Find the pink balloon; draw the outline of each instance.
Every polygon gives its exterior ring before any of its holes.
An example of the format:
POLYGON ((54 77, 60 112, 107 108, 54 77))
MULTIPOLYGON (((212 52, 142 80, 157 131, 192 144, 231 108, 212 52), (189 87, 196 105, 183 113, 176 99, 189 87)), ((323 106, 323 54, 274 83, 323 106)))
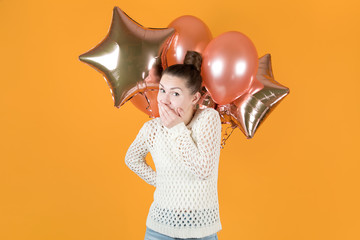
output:
POLYGON ((197 52, 202 53, 212 38, 210 30, 204 22, 198 18, 194 16, 189 15, 185 15, 177 18, 169 24, 168 28, 174 28, 176 31, 173 37, 166 53, 166 57, 167 58, 163 59, 164 68, 176 64, 182 64, 186 53, 188 50, 197 52))
POLYGON ((222 105, 230 103, 247 91, 256 76, 258 65, 258 57, 256 49, 253 43, 247 36, 239 32, 231 31, 222 34, 215 38, 208 44, 203 53, 202 74, 205 85, 215 102, 222 105))

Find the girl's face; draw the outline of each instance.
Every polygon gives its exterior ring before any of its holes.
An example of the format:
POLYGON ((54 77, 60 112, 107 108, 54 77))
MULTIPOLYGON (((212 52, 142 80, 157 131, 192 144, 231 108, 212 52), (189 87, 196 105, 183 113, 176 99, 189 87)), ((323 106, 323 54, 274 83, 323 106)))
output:
POLYGON ((200 93, 191 95, 190 91, 185 85, 185 79, 173 76, 166 74, 164 74, 161 79, 159 85, 159 90, 157 98, 157 101, 166 104, 178 114, 177 108, 182 108, 186 116, 190 114, 193 110, 194 105, 196 104, 199 99, 200 93))

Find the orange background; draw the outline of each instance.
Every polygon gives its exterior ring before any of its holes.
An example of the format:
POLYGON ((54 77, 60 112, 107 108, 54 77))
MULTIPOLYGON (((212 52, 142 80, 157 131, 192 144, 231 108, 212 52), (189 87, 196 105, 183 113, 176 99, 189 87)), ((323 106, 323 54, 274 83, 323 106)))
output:
POLYGON ((256 46, 259 57, 271 53, 275 80, 290 88, 290 93, 260 126, 253 139, 249 140, 237 128, 227 142, 221 154, 218 187, 221 219, 223 228, 218 234, 219 239, 273 240, 351 240, 360 239, 359 153, 360 119, 359 93, 360 15, 360 4, 358 0, 330 1, 266 1, 200 1, 188 0, 175 2, 161 1, 47 1, 43 0, 21 1, 1 0, 0 5, 1 36, 0 41, 1 65, 0 124, 1 139, 0 148, 0 240, 48 239, 88 240, 144 239, 147 212, 153 199, 154 187, 148 184, 127 168, 124 162, 126 152, 144 122, 151 119, 128 102, 119 109, 114 107, 109 88, 102 75, 78 59, 79 55, 91 49, 106 36, 111 22, 113 6, 118 6, 144 27, 164 28, 177 17, 188 14, 198 17, 208 25, 214 37, 226 31, 239 31, 248 36, 256 46))

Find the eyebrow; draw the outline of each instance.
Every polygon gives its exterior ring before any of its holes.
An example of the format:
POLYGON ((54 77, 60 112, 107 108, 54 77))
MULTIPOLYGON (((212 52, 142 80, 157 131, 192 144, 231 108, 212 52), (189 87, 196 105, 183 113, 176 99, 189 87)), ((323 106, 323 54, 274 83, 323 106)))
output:
MULTIPOLYGON (((182 89, 178 87, 174 87, 169 89, 180 89, 182 92, 182 89)), ((159 84, 163 87, 164 87, 160 82, 159 84)))

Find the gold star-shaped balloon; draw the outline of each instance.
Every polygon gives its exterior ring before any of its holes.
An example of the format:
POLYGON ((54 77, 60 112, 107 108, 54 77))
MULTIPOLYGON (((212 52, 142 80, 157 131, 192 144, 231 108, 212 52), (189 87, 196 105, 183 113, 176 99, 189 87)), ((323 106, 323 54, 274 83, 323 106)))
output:
POLYGON ((255 81, 249 89, 247 93, 242 95, 229 104, 223 105, 218 105, 217 109, 222 117, 223 123, 228 123, 232 125, 232 128, 239 127, 241 131, 245 134, 247 138, 252 138, 259 126, 266 118, 284 98, 290 91, 288 88, 275 81, 272 70, 271 61, 271 54, 267 54, 259 59, 259 65, 255 81))
POLYGON ((145 90, 147 86, 145 80, 149 74, 149 71, 157 58, 166 52, 166 47, 175 31, 173 28, 146 28, 134 21, 128 16, 119 7, 114 7, 112 21, 110 29, 106 37, 97 45, 92 49, 85 53, 79 56, 79 59, 102 73, 110 88, 114 104, 118 108, 136 94, 145 90))
POLYGON ((222 142, 221 147, 223 148, 227 139, 229 138, 235 128, 238 127, 245 135, 249 139, 253 137, 260 124, 264 121, 286 95, 288 95, 290 90, 286 87, 275 81, 272 70, 271 60, 271 56, 269 53, 258 59, 259 63, 256 77, 253 83, 247 91, 247 92, 228 104, 222 105, 218 104, 212 99, 211 95, 204 85, 201 92, 201 97, 198 103, 198 108, 214 108, 219 112, 222 124, 231 124, 227 127, 222 126, 222 142))

